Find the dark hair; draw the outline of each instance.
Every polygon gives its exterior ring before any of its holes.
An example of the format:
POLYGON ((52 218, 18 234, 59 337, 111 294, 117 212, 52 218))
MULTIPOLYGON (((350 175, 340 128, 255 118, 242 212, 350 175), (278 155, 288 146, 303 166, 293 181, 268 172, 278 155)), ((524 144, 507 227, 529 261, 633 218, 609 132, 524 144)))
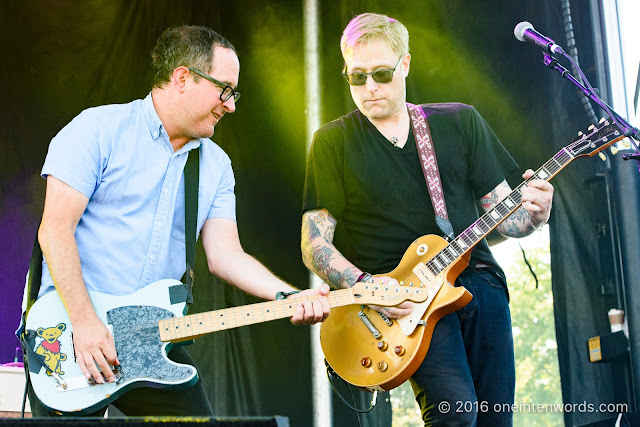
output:
MULTIPOLYGON (((211 29, 203 26, 184 26, 167 28, 158 39, 156 45, 151 52, 153 76, 153 87, 161 87, 169 81, 174 70, 178 67, 182 66, 196 68, 206 73, 210 73, 214 48, 218 46, 230 49, 235 52, 233 45, 226 39, 211 29)), ((198 82, 199 76, 194 75, 194 80, 198 82)))

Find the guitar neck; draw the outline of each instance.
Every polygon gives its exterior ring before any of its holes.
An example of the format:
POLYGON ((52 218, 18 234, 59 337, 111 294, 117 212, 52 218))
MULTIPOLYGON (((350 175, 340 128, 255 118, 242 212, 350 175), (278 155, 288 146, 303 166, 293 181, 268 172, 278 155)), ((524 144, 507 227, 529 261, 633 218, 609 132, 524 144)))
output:
POLYGON ((488 211, 450 242, 450 244, 432 258, 425 264, 432 274, 437 275, 454 263, 472 248, 517 209, 522 205, 522 195, 521 190, 532 180, 538 179, 548 181, 552 178, 576 157, 564 148, 554 156, 535 172, 533 176, 523 182, 504 199, 492 209, 488 211))
MULTIPOLYGON (((577 157, 592 156, 624 137, 624 134, 616 124, 603 119, 598 128, 594 126, 589 128, 590 133, 586 135, 582 134, 571 143, 562 149, 533 174, 534 175, 519 185, 511 194, 482 216, 461 233, 446 247, 421 266, 426 266, 435 277, 455 263, 519 207, 522 203, 521 191, 531 180, 538 179, 548 181, 573 160, 577 157)), ((208 333, 293 316, 300 302, 319 300, 318 296, 314 295, 279 301, 266 302, 174 318, 164 319, 158 323, 161 340, 177 342, 195 338, 208 333)), ((371 304, 394 305, 400 304, 399 295, 385 295, 379 288, 365 296, 358 284, 351 288, 333 291, 326 296, 332 308, 353 304, 371 304)), ((421 288, 411 289, 400 286, 396 291, 404 293, 403 298, 418 302, 425 301, 429 292, 421 292, 421 288), (414 292, 413 298, 407 296, 414 292)))
MULTIPOLYGON (((264 302, 173 318, 163 319, 158 323, 161 341, 177 342, 192 339, 209 333, 293 316, 301 302, 319 300, 319 296, 312 295, 275 301, 264 302)), ((332 291, 326 296, 331 308, 357 303, 353 288, 332 291)))

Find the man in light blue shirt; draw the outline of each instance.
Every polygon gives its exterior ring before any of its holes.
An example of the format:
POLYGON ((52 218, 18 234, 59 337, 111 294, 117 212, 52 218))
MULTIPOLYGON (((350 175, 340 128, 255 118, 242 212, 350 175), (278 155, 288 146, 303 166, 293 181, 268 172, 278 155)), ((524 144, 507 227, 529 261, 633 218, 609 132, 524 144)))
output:
MULTIPOLYGON (((109 383, 116 379, 110 367, 118 362, 113 336, 96 315, 87 291, 92 290, 114 295, 128 295, 160 279, 179 279, 185 271, 185 236, 184 169, 189 151, 199 147, 200 155, 197 225, 211 273, 247 292, 265 299, 274 299, 277 292, 290 292, 295 289, 275 276, 241 248, 235 218, 234 177, 229 156, 210 139, 219 120, 236 109, 239 62, 232 44, 209 28, 184 26, 169 29, 161 35, 152 53, 154 79, 152 91, 146 98, 126 104, 101 106, 83 111, 52 140, 42 171, 47 183, 45 206, 38 237, 44 255, 40 295, 57 290, 65 306, 72 326, 75 355, 82 372, 99 383, 103 382, 101 370, 109 383)), ((123 401, 126 415, 213 415, 200 380, 194 387, 180 392, 146 389, 131 390, 115 402, 123 401), (146 407, 136 409, 142 401, 146 407)), ((320 293, 319 301, 301 303, 291 321, 297 324, 311 324, 324 320, 329 312, 326 284, 319 291, 307 290, 298 295, 320 293)), ((30 400, 34 416, 51 415, 30 391, 30 400)), ((193 364, 183 347, 172 350, 172 359, 193 364)))

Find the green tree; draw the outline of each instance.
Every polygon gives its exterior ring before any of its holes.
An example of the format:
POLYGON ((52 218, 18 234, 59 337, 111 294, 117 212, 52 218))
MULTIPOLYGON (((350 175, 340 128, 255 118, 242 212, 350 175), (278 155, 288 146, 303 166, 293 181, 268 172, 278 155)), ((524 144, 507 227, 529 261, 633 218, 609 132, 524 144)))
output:
POLYGON ((514 413, 514 426, 563 426, 563 414, 552 407, 561 405, 562 401, 553 310, 553 299, 551 287, 550 255, 548 247, 532 249, 527 252, 527 258, 538 279, 538 289, 531 273, 521 257, 514 259, 506 271, 511 299, 511 310, 514 339, 516 366, 516 383, 515 404, 518 411, 514 413))
POLYGON ((392 427, 412 427, 422 425, 422 421, 419 406, 415 400, 412 388, 408 380, 400 386, 394 389, 390 392, 390 396, 392 408, 392 427))

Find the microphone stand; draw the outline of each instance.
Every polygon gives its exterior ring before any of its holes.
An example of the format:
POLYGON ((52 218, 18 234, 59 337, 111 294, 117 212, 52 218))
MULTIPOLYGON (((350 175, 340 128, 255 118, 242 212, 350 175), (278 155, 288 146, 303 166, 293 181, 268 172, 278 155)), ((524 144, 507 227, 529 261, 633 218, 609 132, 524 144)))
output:
MULTIPOLYGON (((640 172, 640 150, 635 141, 640 141, 640 130, 632 126, 622 117, 618 114, 597 95, 591 86, 587 87, 580 82, 564 67, 559 63, 557 59, 547 52, 543 52, 544 58, 543 62, 550 69, 558 71, 562 77, 566 78, 582 91, 587 97, 593 101, 609 114, 612 119, 621 129, 625 136, 629 137, 636 151, 634 154, 623 154, 623 160, 634 160, 638 166, 640 172)), ((577 64, 573 63, 579 71, 580 70, 577 64)), ((572 59, 565 54, 570 61, 572 59)), ((585 82, 587 81, 585 77, 585 82)))

